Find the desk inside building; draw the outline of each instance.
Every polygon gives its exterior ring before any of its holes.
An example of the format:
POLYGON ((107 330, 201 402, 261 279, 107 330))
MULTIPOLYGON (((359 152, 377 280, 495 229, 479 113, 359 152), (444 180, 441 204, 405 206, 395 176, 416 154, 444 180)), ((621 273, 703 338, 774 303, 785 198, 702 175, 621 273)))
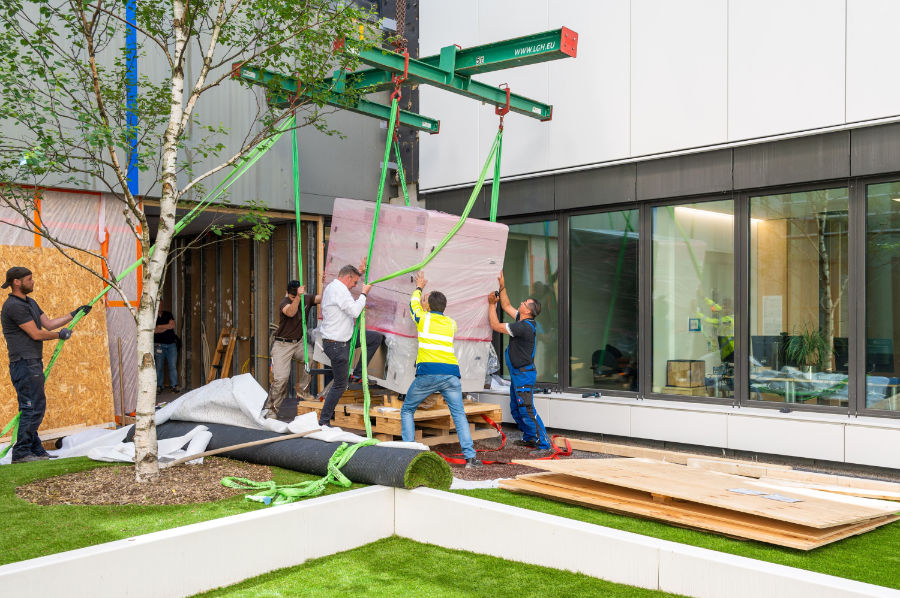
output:
MULTIPOLYGON (((414 416, 416 427, 416 441, 430 446, 458 442, 450 412, 440 394, 432 394, 420 405, 414 416)), ((397 393, 382 388, 370 389, 371 400, 369 414, 373 436, 381 440, 401 440, 401 417, 400 410, 403 404, 397 393)), ((464 406, 473 440, 478 440, 497 437, 499 433, 482 416, 486 417, 499 425, 502 420, 502 410, 500 405, 464 399, 464 406)), ((335 409, 333 425, 349 431, 363 431, 365 427, 364 419, 363 391, 359 389, 349 389, 344 393, 335 409)), ((298 402, 298 415, 321 411, 324 402, 317 400, 298 402)))

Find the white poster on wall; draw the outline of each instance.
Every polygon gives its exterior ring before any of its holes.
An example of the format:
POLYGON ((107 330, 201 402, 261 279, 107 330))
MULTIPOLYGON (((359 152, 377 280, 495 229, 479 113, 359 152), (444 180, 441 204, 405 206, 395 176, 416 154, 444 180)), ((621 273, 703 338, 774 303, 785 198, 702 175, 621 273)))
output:
POLYGON ((769 336, 775 336, 780 335, 783 330, 783 298, 780 294, 773 296, 763 296, 762 301, 762 335, 769 336))

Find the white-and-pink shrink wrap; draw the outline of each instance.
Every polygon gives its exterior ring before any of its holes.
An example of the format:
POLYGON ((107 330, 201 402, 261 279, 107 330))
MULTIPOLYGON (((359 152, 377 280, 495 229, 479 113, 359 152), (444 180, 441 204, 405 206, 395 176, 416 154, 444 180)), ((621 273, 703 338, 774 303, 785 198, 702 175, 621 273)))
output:
MULTIPOLYGON (((460 365, 463 391, 469 392, 483 389, 492 334, 487 313, 487 295, 498 288, 497 278, 502 269, 508 233, 507 225, 473 219, 469 219, 430 263, 423 268, 427 282, 425 292, 440 291, 446 295, 448 304, 444 314, 456 320, 457 326, 454 349, 460 365)), ((417 208, 382 204, 369 271, 369 280, 373 281, 421 262, 441 241, 459 220, 458 216, 417 208)), ((387 349, 385 387, 404 394, 414 379, 417 348, 417 331, 409 309, 410 296, 415 289, 414 272, 375 285, 367 298, 366 327, 385 334, 387 349)), ((358 265, 362 257, 367 255, 375 204, 368 201, 335 199, 325 268, 325 283, 330 282, 345 264, 358 265)), ((352 293, 356 297, 362 288, 360 283, 352 293)))

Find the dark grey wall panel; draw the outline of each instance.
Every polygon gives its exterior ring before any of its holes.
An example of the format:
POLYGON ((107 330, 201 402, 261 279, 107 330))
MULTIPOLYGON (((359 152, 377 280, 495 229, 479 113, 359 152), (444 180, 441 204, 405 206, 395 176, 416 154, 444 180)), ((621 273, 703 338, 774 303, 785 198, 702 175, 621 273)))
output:
MULTIPOLYGON (((471 195, 472 188, 459 189, 429 194, 423 196, 426 208, 430 210, 436 210, 457 215, 461 214, 471 195)), ((489 199, 485 200, 485 188, 482 188, 469 216, 474 218, 485 219, 489 217, 489 199)))
POLYGON ((625 165, 614 166, 561 174, 555 176, 555 209, 560 210, 630 202, 635 200, 635 186, 636 168, 634 163, 625 165))
POLYGON ((851 132, 851 176, 862 176, 900 171, 900 124, 885 125, 856 129, 851 132))
MULTIPOLYGON (((498 217, 510 216, 542 212, 549 212, 554 210, 554 182, 551 176, 505 182, 501 182, 498 201, 498 217)), ((486 184, 484 188, 486 206, 489 211, 491 186, 486 184)))
POLYGON ((646 200, 729 191, 733 188, 732 173, 732 149, 727 149, 636 163, 636 194, 638 200, 646 200))
POLYGON ((734 185, 736 189, 745 189, 848 177, 850 173, 850 131, 839 132, 734 148, 734 185))

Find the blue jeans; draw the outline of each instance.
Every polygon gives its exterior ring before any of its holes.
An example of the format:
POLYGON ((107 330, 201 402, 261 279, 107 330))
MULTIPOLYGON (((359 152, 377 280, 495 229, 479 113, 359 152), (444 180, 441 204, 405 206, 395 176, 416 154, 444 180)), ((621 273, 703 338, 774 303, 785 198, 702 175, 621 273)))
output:
POLYGON ((169 344, 155 344, 155 363, 157 375, 157 387, 162 388, 164 384, 164 362, 168 362, 168 370, 170 383, 173 388, 178 387, 178 378, 176 366, 177 354, 177 346, 174 342, 169 344))
POLYGON ((416 376, 407 393, 401 411, 401 431, 403 441, 410 442, 415 441, 415 434, 414 413, 423 400, 436 391, 441 393, 451 413, 463 454, 466 459, 470 459, 476 456, 469 428, 469 424, 464 411, 460 379, 455 375, 422 375, 416 376))
POLYGON ((46 454, 38 435, 38 429, 42 422, 46 408, 46 399, 44 389, 45 381, 41 359, 24 359, 10 363, 10 376, 17 395, 19 409, 21 413, 16 444, 12 451, 12 459, 16 460, 31 455, 41 455, 46 454))

